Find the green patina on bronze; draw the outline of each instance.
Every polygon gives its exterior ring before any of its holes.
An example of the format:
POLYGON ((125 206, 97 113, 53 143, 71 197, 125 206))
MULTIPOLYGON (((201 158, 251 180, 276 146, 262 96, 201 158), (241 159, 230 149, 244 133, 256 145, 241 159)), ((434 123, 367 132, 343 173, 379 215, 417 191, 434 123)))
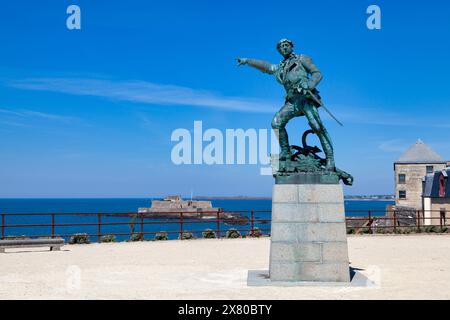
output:
POLYGON ((332 141, 318 113, 318 108, 323 106, 319 93, 316 87, 322 79, 322 74, 310 57, 302 54, 295 54, 293 50, 294 46, 293 42, 287 39, 281 39, 277 45, 277 49, 284 59, 277 65, 261 60, 245 58, 237 58, 238 65, 248 65, 268 74, 275 76, 278 82, 284 86, 286 93, 285 104, 275 115, 272 121, 272 126, 278 138, 281 150, 278 160, 278 169, 274 175, 277 184, 304 183, 319 183, 324 184, 337 183, 341 178, 345 184, 352 185, 353 177, 349 174, 336 168, 332 141), (286 127, 287 123, 294 117, 305 116, 311 129, 305 132, 302 139, 302 147, 290 145, 286 127), (311 133, 317 135, 326 158, 322 158, 316 154, 322 151, 317 147, 309 147, 306 142, 306 136, 311 133))

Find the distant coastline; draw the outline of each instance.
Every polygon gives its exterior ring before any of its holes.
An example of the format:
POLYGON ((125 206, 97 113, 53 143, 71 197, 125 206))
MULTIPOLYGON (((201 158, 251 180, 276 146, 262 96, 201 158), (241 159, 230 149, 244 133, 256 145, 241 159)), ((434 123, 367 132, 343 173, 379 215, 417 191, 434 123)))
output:
MULTIPOLYGON (((265 197, 243 196, 198 196, 191 198, 194 200, 272 200, 272 197, 265 197)), ((344 196, 344 200, 351 201, 394 201, 396 196, 392 195, 352 195, 350 196, 344 196)))
MULTIPOLYGON (((61 201, 68 200, 128 200, 159 200, 164 198, 162 197, 148 197, 142 196, 140 197, 53 197, 55 198, 49 197, 0 197, 0 200, 44 200, 57 200, 61 201)), ((194 196, 191 200, 272 200, 272 197, 252 196, 194 196)), ((344 200, 371 201, 394 201, 396 196, 392 195, 370 195, 368 196, 364 195, 352 196, 344 196, 344 200)), ((184 199, 189 199, 191 198, 185 195, 184 199)))
POLYGON ((273 198, 269 197, 263 197, 245 196, 196 196, 191 199, 196 200, 270 200, 273 198))

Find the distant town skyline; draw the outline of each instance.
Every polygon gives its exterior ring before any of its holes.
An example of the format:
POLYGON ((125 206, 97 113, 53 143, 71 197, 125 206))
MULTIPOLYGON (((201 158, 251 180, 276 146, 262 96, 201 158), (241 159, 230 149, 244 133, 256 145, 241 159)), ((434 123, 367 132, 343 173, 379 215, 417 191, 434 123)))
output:
MULTIPOLYGON (((79 0, 69 1, 18 1, 2 3, 0 22, 0 181, 0 197, 82 198, 87 197, 162 197, 170 194, 214 196, 237 196, 270 197, 274 178, 260 174, 261 165, 209 165, 205 164, 175 165, 170 156, 175 143, 170 138, 176 129, 194 131, 194 121, 202 121, 204 129, 216 129, 223 133, 228 129, 269 129, 272 116, 282 106, 284 91, 270 76, 236 66, 235 57, 254 57, 277 63, 282 59, 274 47, 279 39, 288 38, 294 40, 296 52, 310 55, 325 76, 318 88, 325 103, 345 126, 340 128, 325 112, 319 111, 333 139, 337 166, 355 176, 354 186, 343 188, 347 195, 394 194, 394 161, 420 138, 446 160, 450 160, 450 145, 448 141, 450 97, 447 75, 450 71, 449 19, 450 3, 436 0, 403 2, 382 0, 342 3, 334 1, 262 1, 257 7, 251 2, 238 4, 228 1, 119 1, 111 2, 79 0), (381 30, 368 30, 366 9, 372 4, 379 5, 382 15, 381 30), (66 27, 67 7, 74 4, 81 8, 81 30, 70 30, 66 27), (284 19, 286 10, 293 12, 308 12, 299 19, 284 19)), ((307 120, 298 118, 289 123, 288 130, 296 144, 307 127, 307 120)))

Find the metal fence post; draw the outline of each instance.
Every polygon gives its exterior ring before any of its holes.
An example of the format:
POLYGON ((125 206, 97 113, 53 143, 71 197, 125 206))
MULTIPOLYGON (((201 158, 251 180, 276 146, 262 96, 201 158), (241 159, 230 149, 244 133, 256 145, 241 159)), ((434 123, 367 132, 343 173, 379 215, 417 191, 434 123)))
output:
POLYGON ((54 238, 55 236, 55 215, 56 214, 52 213, 52 218, 51 233, 51 237, 54 238))
POLYGON ((97 229, 98 238, 98 242, 102 241, 101 240, 101 213, 96 214, 98 215, 98 229, 97 227, 98 231, 97 229))
POLYGON ((183 240, 183 214, 184 213, 180 212, 180 236, 179 235, 180 240, 183 240))
POLYGON ((2 241, 5 237, 5 215, 6 214, 2 213, 2 224, 1 226, 2 238, 1 237, 2 241))
POLYGON ((369 230, 368 229, 370 235, 371 234, 373 233, 372 228, 372 215, 370 209, 368 212, 368 220, 369 224, 368 222, 369 230))
POLYGON ((217 212, 217 219, 216 223, 217 227, 217 236, 219 240, 221 238, 220 225, 220 212, 217 212))
POLYGON ((139 240, 143 241, 144 239, 144 217, 142 213, 141 214, 140 232, 141 234, 140 237, 141 239, 139 240))
POLYGON ((447 217, 446 210, 444 210, 443 213, 444 227, 447 227, 447 217))
POLYGON ((394 223, 393 229, 394 233, 396 232, 397 222, 396 215, 396 211, 394 211, 393 214, 393 225, 394 223))
POLYGON ((253 237, 254 233, 254 210, 251 210, 251 234, 253 237))
POLYGON ((420 210, 418 210, 417 213, 417 231, 420 232, 421 223, 420 222, 421 219, 420 214, 420 210))

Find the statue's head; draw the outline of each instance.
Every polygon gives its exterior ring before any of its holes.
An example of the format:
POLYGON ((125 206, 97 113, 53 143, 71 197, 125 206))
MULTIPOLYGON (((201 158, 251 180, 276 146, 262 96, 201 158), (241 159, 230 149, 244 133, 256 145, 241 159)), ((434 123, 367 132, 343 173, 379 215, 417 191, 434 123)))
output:
POLYGON ((290 56, 293 52, 294 45, 292 41, 288 39, 281 39, 277 44, 277 49, 280 54, 284 57, 286 58, 290 56))

